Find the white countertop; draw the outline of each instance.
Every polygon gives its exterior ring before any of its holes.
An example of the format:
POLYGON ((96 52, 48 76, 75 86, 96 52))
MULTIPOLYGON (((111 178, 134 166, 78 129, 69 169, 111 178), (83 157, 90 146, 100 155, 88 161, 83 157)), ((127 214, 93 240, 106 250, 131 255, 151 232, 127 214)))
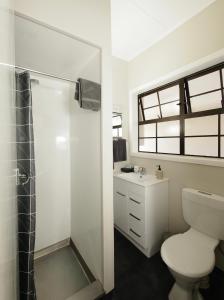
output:
POLYGON ((160 183, 165 181, 169 181, 168 180, 167 178, 160 179, 162 180, 156 178, 155 175, 148 174, 144 175, 143 174, 141 178, 140 175, 132 172, 133 173, 116 173, 115 172, 114 177, 122 179, 127 181, 130 182, 134 183, 138 185, 146 187, 155 184, 160 183))

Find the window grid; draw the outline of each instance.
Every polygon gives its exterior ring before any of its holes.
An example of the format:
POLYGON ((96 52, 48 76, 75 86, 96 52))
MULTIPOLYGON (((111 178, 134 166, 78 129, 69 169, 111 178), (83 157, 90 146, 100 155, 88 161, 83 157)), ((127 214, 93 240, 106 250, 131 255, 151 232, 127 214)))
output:
POLYGON ((219 72, 220 72, 221 87, 222 99, 222 108, 224 108, 224 81, 223 76, 224 68, 220 68, 219 72))
MULTIPOLYGON (((185 156, 185 138, 216 137, 218 140, 218 156, 210 156, 194 154, 186 154, 188 156, 203 157, 220 158, 224 158, 221 155, 221 140, 224 136, 224 134, 221 134, 221 115, 224 114, 224 86, 223 77, 224 63, 222 63, 202 71, 201 71, 180 79, 176 81, 158 88, 148 91, 138 95, 138 152, 149 153, 164 154, 185 156), (207 116, 211 116, 216 114, 218 117, 218 131, 217 135, 185 135, 185 120, 188 118, 197 118, 207 116), (168 117, 162 117, 161 106, 168 103, 160 103, 159 92, 175 85, 179 85, 179 96, 180 114, 168 117), (210 90, 196 95, 190 96, 189 87, 189 81, 193 79, 202 77, 215 71, 219 71, 220 83, 220 89, 210 90), (221 101, 221 108, 206 110, 202 111, 192 112, 191 103, 191 98, 201 95, 208 94, 215 91, 221 91, 222 98, 221 101), (158 101, 160 110, 161 117, 157 119, 146 120, 144 115, 144 111, 150 107, 143 107, 142 98, 149 95, 157 92, 158 101), (158 123, 163 122, 174 121, 179 119, 180 123, 180 136, 166 136, 158 137, 158 123), (158 152, 158 138, 180 138, 180 153, 158 152), (141 125, 145 125, 148 124, 156 124, 156 137, 140 137, 140 131, 139 129, 141 125), (153 138, 156 142, 156 152, 144 151, 140 150, 140 141, 146 139, 151 139, 153 138), (140 121, 139 119, 140 111, 143 117, 143 121, 140 121)), ((178 100, 174 100, 170 103, 177 101, 178 100)))

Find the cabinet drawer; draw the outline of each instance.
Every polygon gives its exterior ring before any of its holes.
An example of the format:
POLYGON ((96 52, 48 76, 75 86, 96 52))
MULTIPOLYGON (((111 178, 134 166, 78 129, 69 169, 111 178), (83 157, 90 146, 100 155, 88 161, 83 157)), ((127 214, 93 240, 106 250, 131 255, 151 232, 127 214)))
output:
POLYGON ((114 181, 114 193, 119 193, 126 196, 127 194, 127 185, 125 181, 121 180, 116 178, 114 181))
POLYGON ((136 242, 145 248, 145 238, 143 233, 142 232, 141 228, 137 228, 140 226, 136 224, 134 224, 133 221, 131 226, 129 226, 129 231, 128 233, 131 238, 136 242))
POLYGON ((142 186, 138 186, 140 185, 128 183, 128 190, 130 193, 131 195, 131 193, 135 195, 138 195, 140 197, 145 198, 145 188, 142 186))
POLYGON ((141 195, 133 191, 129 190, 128 191, 128 197, 130 201, 135 203, 138 204, 144 203, 145 197, 144 199, 144 195, 141 195))
POLYGON ((142 220, 144 219, 144 203, 137 203, 129 199, 128 200, 128 213, 131 213, 132 214, 138 218, 142 220))
POLYGON ((130 213, 128 217, 128 221, 129 229, 130 229, 134 230, 135 234, 136 232, 138 236, 139 234, 139 237, 142 237, 144 233, 144 222, 141 220, 135 217, 135 216, 131 214, 130 213))

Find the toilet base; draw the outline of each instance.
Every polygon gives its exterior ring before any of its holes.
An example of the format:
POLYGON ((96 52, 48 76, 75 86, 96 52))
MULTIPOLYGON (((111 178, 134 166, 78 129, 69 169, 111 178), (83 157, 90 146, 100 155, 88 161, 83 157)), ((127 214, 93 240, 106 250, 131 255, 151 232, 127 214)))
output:
POLYGON ((199 290, 197 287, 191 288, 188 287, 188 288, 180 286, 178 283, 175 283, 169 295, 169 300, 203 300, 203 298, 199 291, 199 290))

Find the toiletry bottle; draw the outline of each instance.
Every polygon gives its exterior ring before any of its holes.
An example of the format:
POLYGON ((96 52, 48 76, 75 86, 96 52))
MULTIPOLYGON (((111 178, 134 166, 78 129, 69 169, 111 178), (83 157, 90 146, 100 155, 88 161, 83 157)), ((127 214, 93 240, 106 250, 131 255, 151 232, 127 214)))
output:
POLYGON ((134 173, 138 173, 139 171, 139 166, 135 165, 134 168, 134 173))
POLYGON ((157 167, 158 168, 155 173, 156 178, 159 179, 163 179, 163 170, 162 172, 161 168, 159 164, 157 167))

